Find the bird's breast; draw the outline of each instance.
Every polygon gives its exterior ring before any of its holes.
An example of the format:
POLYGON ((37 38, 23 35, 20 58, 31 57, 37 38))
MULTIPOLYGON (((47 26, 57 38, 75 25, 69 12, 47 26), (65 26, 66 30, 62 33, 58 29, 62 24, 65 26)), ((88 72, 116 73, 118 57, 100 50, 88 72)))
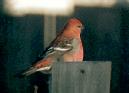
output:
POLYGON ((71 62, 75 61, 73 62, 83 61, 83 48, 82 43, 80 39, 77 39, 73 40, 72 46, 73 44, 73 49, 67 53, 63 55, 63 58, 65 62, 71 62))

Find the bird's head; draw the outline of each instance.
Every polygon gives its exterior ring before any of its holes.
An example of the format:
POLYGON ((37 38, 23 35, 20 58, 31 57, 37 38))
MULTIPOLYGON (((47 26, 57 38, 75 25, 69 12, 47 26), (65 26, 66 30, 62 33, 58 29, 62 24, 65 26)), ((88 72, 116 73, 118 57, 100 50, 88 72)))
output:
POLYGON ((68 22, 67 24, 67 28, 71 30, 72 31, 76 31, 80 33, 81 33, 82 29, 84 28, 82 23, 79 19, 75 18, 71 18, 68 22))

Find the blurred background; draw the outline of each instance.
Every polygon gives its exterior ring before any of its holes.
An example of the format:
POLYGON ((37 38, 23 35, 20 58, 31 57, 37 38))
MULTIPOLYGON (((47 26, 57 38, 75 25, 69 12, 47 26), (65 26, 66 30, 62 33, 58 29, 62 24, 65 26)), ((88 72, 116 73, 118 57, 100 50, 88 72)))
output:
MULTIPOLYGON (((110 88, 111 93, 129 93, 129 0, 67 0, 36 0, 0 0, 0 72, 0 93, 35 93, 31 91, 33 91, 36 80, 32 79, 31 77, 25 78, 15 78, 15 74, 28 67, 34 62, 44 49, 55 36, 57 32, 61 30, 67 20, 72 17, 76 17, 82 20, 85 26, 85 28, 82 34, 82 39, 84 46, 85 55, 84 60, 89 61, 112 61, 111 90, 110 88)), ((40 78, 40 74, 38 77, 39 82, 44 82, 44 84, 37 84, 43 87, 42 93, 48 93, 48 87, 46 87, 48 83, 48 79, 40 78)), ((31 76, 34 78, 36 76, 31 76)), ((46 78, 49 76, 44 76, 46 78)))

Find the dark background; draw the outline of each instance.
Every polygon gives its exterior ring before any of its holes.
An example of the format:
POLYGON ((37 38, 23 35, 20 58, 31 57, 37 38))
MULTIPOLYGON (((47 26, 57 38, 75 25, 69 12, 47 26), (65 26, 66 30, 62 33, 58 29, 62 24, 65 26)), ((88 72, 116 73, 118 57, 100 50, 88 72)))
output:
MULTIPOLYGON (((80 7, 76 7, 73 15, 65 17, 59 16, 57 16, 57 23, 56 25, 57 29, 57 33, 61 29, 66 21, 71 17, 76 17, 81 19, 85 25, 85 29, 82 35, 82 39, 84 44, 85 55, 84 60, 91 61, 112 61, 112 66, 111 89, 111 93, 129 93, 129 38, 129 7, 124 4, 116 4, 114 7, 110 8, 100 8, 96 7, 92 8, 80 7)), ((27 15, 23 17, 14 17, 4 14, 2 10, 2 0, 1 0, 0 7, 0 61, 0 93, 33 93, 32 85, 35 83, 35 80, 30 77, 26 78, 16 78, 15 75, 16 74, 22 70, 27 68, 29 66, 36 60, 38 56, 43 50, 43 24, 44 16, 34 15, 27 15), (30 81, 34 81, 31 84, 30 81)), ((39 79, 40 80, 46 84, 47 84, 45 80, 39 79)), ((47 91, 47 86, 46 88, 44 91, 47 91)))

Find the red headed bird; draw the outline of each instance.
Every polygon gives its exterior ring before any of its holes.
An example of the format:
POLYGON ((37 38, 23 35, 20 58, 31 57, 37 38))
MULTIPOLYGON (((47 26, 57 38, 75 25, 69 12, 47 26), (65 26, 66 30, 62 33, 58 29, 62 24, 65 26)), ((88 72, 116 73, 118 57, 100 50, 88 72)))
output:
POLYGON ((21 74, 27 76, 34 73, 38 71, 49 71, 52 67, 53 62, 58 62, 62 61, 67 62, 82 62, 83 60, 83 48, 81 40, 80 34, 82 31, 83 25, 80 20, 75 18, 71 18, 66 24, 63 29, 57 36, 50 44, 48 48, 42 53, 44 53, 41 60, 40 60, 26 71, 23 73, 21 74))

